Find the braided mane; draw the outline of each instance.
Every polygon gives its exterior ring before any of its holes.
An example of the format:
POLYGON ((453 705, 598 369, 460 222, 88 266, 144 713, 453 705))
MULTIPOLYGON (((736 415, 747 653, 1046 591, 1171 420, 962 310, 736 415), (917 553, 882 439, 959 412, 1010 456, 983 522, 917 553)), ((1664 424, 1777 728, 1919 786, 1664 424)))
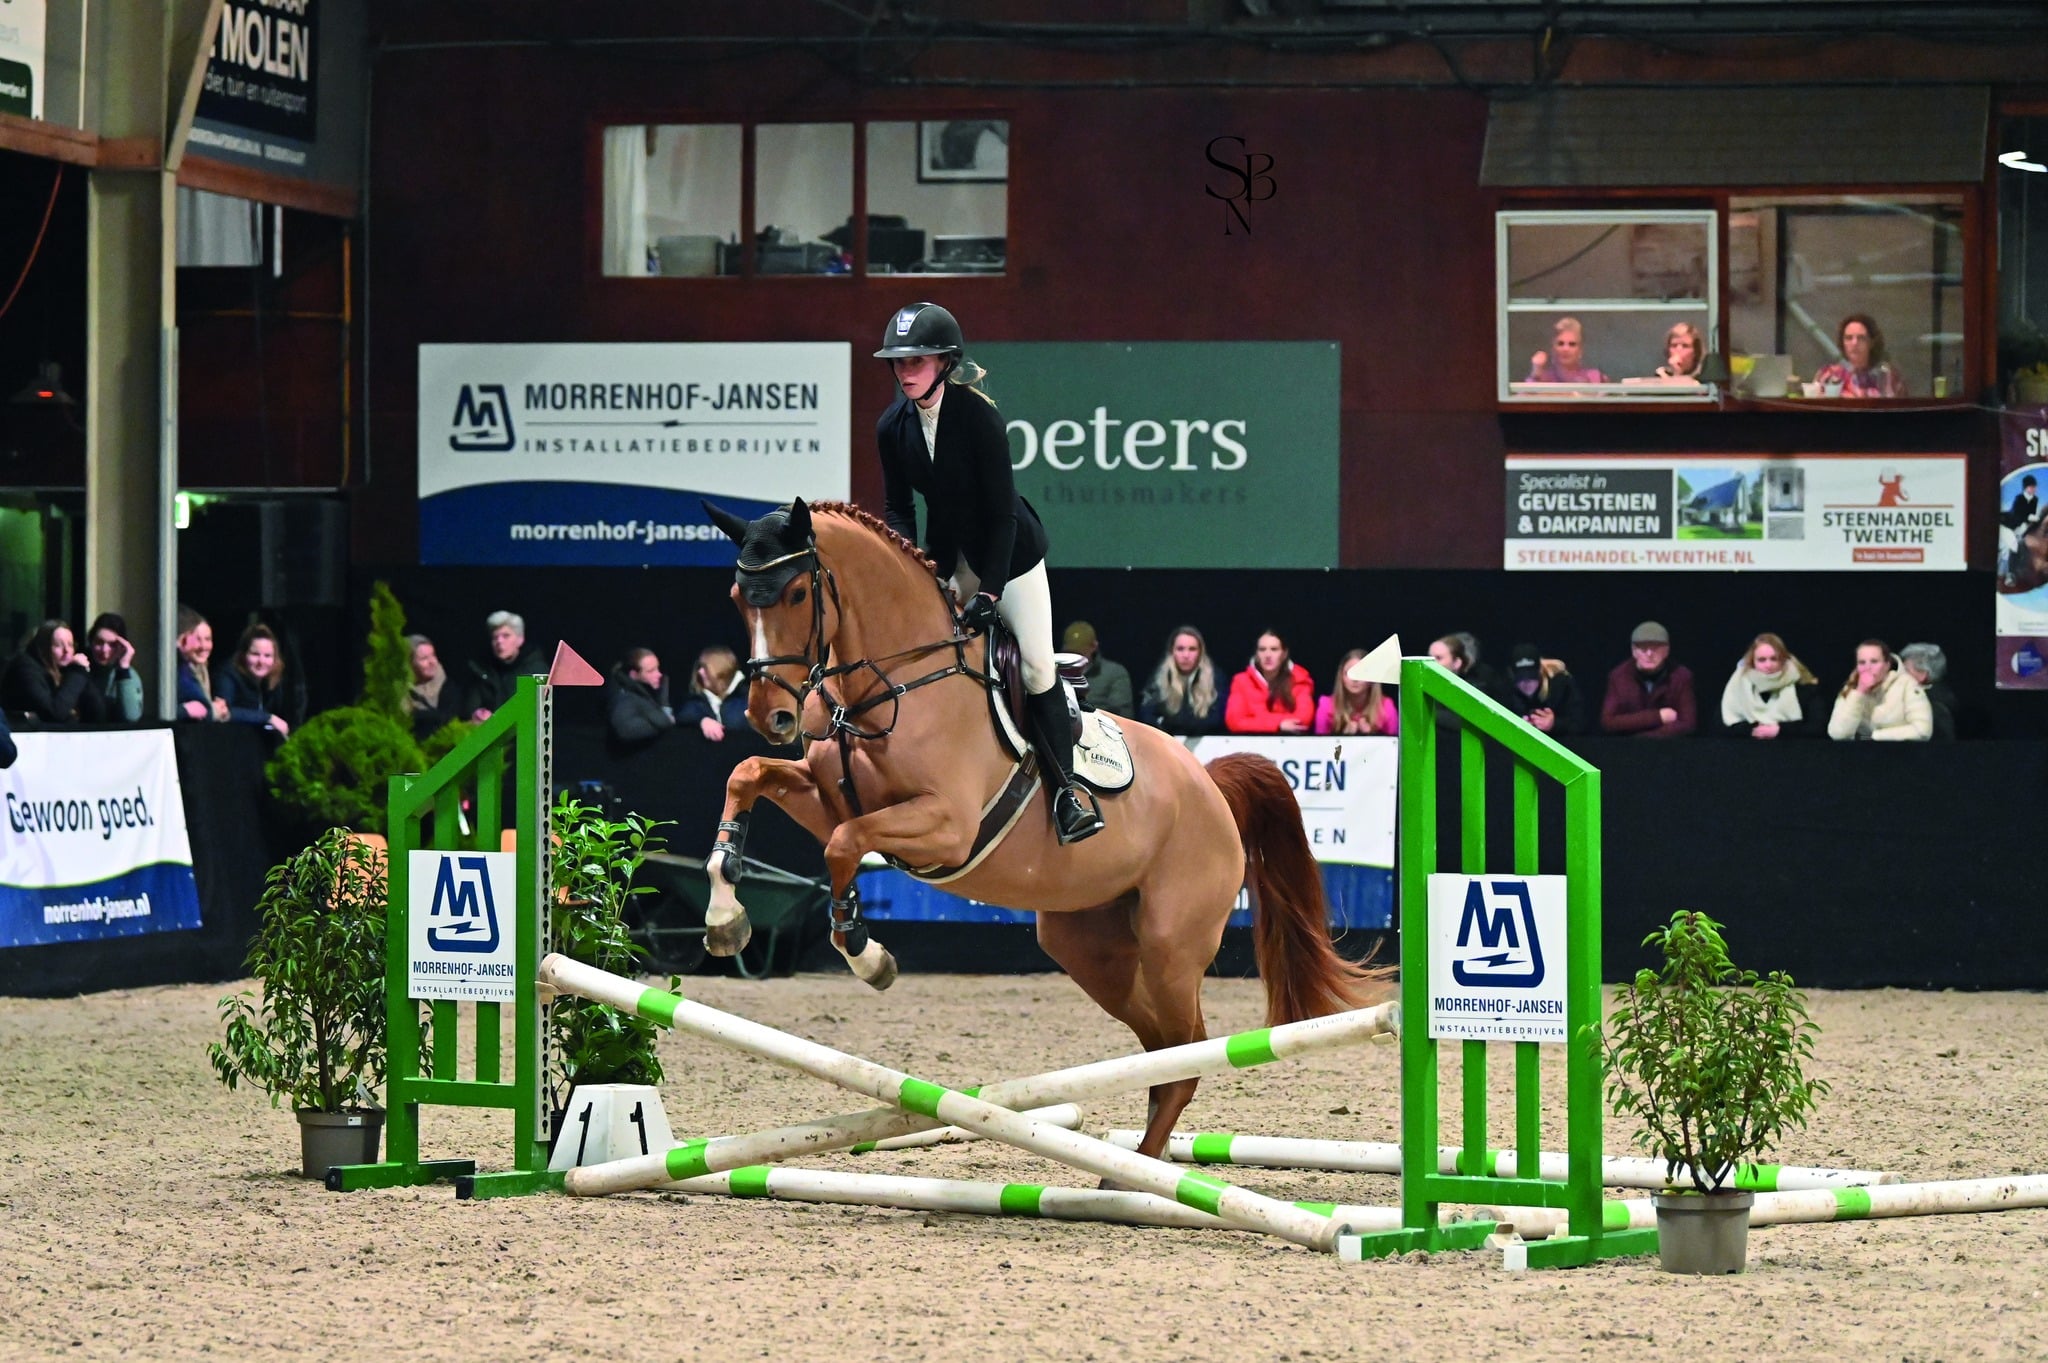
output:
POLYGON ((850 520, 864 527, 901 553, 909 557, 929 573, 936 576, 937 570, 936 563, 915 544, 898 533, 879 518, 864 509, 852 504, 832 501, 822 501, 807 504, 813 513, 824 513, 850 520))

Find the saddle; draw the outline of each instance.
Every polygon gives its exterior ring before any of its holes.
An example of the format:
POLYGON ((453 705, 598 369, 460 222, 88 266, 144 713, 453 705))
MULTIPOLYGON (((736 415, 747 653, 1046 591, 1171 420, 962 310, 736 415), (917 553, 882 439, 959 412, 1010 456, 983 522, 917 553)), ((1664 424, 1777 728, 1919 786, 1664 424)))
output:
MULTIPOLYGON (((1068 700, 1074 744, 1072 760, 1073 774, 1098 794, 1114 794, 1130 787, 1135 774, 1125 739, 1114 716, 1085 706, 1087 658, 1079 654, 1055 653, 1055 665, 1068 700)), ((1001 742, 1014 759, 1021 761, 1033 750, 1024 735, 1025 720, 1021 654, 1010 631, 999 623, 989 641, 990 671, 1002 685, 989 691, 991 716, 1001 742)))

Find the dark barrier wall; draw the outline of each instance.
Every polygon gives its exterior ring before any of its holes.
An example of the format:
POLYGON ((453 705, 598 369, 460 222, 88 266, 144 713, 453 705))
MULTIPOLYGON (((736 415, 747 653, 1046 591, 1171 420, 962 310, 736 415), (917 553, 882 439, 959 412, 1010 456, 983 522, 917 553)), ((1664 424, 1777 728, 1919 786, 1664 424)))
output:
POLYGON ((174 739, 201 911, 200 930, 0 950, 0 995, 59 996, 104 989, 241 978, 248 944, 257 924, 254 908, 269 866, 289 852, 297 830, 280 827, 263 782, 262 766, 270 747, 267 736, 249 725, 177 725, 174 739))

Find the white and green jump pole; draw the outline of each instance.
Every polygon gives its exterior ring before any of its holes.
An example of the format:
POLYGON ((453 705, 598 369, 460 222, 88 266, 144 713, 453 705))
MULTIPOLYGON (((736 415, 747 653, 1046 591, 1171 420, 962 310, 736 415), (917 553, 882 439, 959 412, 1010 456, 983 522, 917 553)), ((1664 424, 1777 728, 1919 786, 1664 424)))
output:
MULTIPOLYGON (((1844 1187, 1756 1193, 1748 1222, 1753 1226, 1882 1219, 1917 1216, 1980 1213, 2048 1207, 2048 1175, 2036 1174, 1967 1180, 1897 1183, 1866 1187, 1844 1187)), ((1642 1229, 1657 1225, 1653 1199, 1607 1200, 1601 1208, 1609 1229, 1642 1229)), ((1524 1239, 1541 1240, 1556 1232, 1563 1224, 1562 1214, 1548 1208, 1502 1210, 1498 1219, 1510 1222, 1524 1239)))
MULTIPOLYGON (((1305 1056, 1390 1036, 1396 1028, 1399 1008, 1389 1004, 1066 1068, 963 1091, 1010 1111, 1089 1101, 1137 1089, 1305 1056)), ((888 1107, 820 1119, 761 1132, 683 1142, 668 1151, 569 1170, 563 1186, 575 1195, 603 1195, 653 1187, 675 1180, 836 1150, 873 1148, 888 1140, 944 1125, 928 1116, 888 1107)), ((623 982, 637 997, 621 1006, 634 1010, 641 985, 623 982)))
MULTIPOLYGON (((1174 1132, 1163 1157, 1177 1163, 1338 1172, 1400 1174, 1402 1165, 1401 1147, 1394 1143, 1227 1134, 1174 1132)), ((1741 1191, 1770 1192, 1902 1184, 1906 1180, 1898 1172, 1754 1164, 1739 1165, 1729 1185, 1741 1191)), ((1659 1189, 1690 1183, 1690 1171, 1680 1165, 1675 1177, 1668 1176, 1665 1162, 1649 1157, 1609 1156, 1602 1159, 1602 1181, 1608 1188, 1659 1189)), ((1483 1176, 1513 1179, 1521 1176, 1515 1150, 1492 1150, 1485 1152, 1479 1171, 1483 1176)), ((1535 1177, 1562 1182, 1569 1174, 1567 1155, 1561 1152, 1542 1152, 1535 1177)), ((1450 1175, 1469 1172, 1460 1147, 1439 1146, 1439 1173, 1450 1175)), ((1112 1130, 1105 1139, 1122 1148, 1135 1150, 1142 1133, 1134 1130, 1112 1130)))
POLYGON ((1244 1229, 1260 1231, 1318 1251, 1334 1252, 1337 1236, 1352 1229, 1332 1219, 1076 1133, 1033 1120, 1015 1111, 663 991, 551 954, 540 964, 539 979, 546 987, 587 998, 800 1071, 945 1124, 957 1126, 1095 1175, 1202 1210, 1244 1229))

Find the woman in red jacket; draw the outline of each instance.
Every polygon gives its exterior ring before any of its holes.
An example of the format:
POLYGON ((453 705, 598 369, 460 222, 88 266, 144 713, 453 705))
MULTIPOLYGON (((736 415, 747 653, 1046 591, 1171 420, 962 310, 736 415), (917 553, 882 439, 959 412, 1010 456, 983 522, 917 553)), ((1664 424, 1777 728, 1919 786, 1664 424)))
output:
POLYGON ((1227 731, 1240 734, 1305 734, 1311 732, 1316 698, 1310 672, 1291 660, 1284 640, 1276 632, 1268 631, 1259 636, 1254 657, 1245 670, 1233 677, 1226 710, 1227 731))

